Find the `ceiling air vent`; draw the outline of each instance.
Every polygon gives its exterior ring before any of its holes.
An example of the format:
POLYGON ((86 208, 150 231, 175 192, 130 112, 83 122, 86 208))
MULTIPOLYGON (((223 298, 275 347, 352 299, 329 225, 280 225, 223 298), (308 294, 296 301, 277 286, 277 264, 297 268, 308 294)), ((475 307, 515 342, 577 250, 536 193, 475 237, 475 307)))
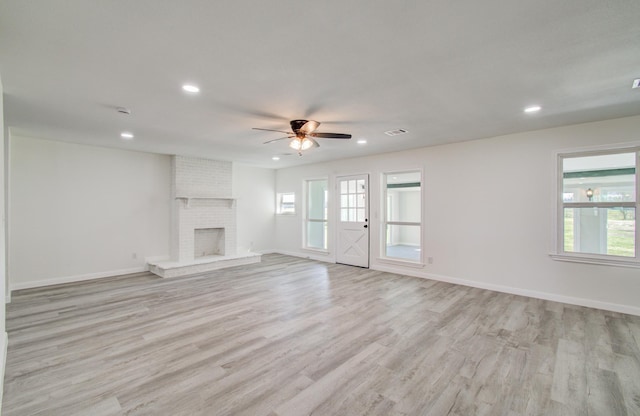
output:
POLYGON ((394 130, 386 131, 385 134, 389 136, 395 136, 404 134, 408 133, 408 131, 404 129, 396 129, 398 130, 394 130))

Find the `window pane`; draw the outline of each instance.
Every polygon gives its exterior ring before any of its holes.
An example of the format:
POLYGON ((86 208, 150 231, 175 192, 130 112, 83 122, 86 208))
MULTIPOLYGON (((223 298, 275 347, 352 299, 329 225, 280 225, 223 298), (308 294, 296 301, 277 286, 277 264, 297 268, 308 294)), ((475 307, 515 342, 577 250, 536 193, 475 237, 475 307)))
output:
POLYGON ((356 195, 350 194, 349 196, 348 194, 349 207, 356 207, 356 195))
POLYGON ((325 249, 327 248, 327 222, 317 222, 307 221, 307 242, 306 246, 310 248, 325 249))
POLYGON ((564 251, 569 252, 597 254, 635 257, 635 222, 636 215, 635 208, 564 208, 564 251))
POLYGON ((354 180, 350 180, 348 181, 349 185, 348 191, 350 194, 355 193, 356 193, 356 186, 355 188, 356 181, 354 180))
POLYGON ((635 170, 636 160, 636 153, 621 153, 623 154, 604 155, 570 158, 563 158, 563 202, 635 202, 636 198, 635 170))
POLYGON ((343 194, 347 194, 348 192, 348 185, 347 181, 341 181, 340 183, 341 188, 340 193, 343 194))
POLYGON ((365 183, 364 179, 359 179, 361 180, 357 180, 357 192, 362 193, 365 191, 365 183))
POLYGON ((341 221, 346 222, 348 222, 348 208, 345 208, 341 209, 341 221))
POLYGON ((365 209, 363 208, 358 208, 357 211, 357 221, 360 222, 364 222, 365 220, 365 209))
POLYGON ((355 208, 349 208, 349 221, 351 222, 355 222, 356 220, 356 215, 355 208))
POLYGON ((326 180, 313 180, 307 182, 308 186, 307 191, 307 213, 309 219, 327 219, 326 214, 326 198, 328 185, 326 180))
POLYGON ((421 222, 421 195, 420 188, 411 188, 387 189, 387 199, 388 203, 387 212, 388 221, 409 222, 421 222))
POLYGON ((386 257, 417 261, 421 260, 421 229, 422 196, 421 173, 417 171, 409 172, 391 173, 385 174, 384 179, 386 186, 384 200, 386 204, 385 208, 386 220, 384 239, 385 253, 386 257), (397 222, 416 223, 409 225, 387 224, 391 222, 397 222))
POLYGON ((279 214, 295 214, 295 193, 281 193, 277 195, 277 205, 276 212, 279 214))
POLYGON ((420 259, 420 225, 387 225, 386 232, 386 257, 405 259, 419 261, 420 259))

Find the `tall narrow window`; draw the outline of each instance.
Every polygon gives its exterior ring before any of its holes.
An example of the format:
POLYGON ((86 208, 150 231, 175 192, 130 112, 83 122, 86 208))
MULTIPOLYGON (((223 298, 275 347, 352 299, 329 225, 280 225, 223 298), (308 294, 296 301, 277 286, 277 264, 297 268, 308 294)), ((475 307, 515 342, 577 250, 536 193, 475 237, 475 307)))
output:
POLYGON ((560 156, 561 178, 559 178, 561 192, 559 196, 558 231, 559 253, 566 255, 583 258, 604 259, 614 262, 620 261, 633 263, 638 261, 638 238, 636 234, 636 214, 638 206, 637 192, 638 182, 638 149, 631 149, 615 153, 566 154, 560 156))
POLYGON ((328 194, 328 183, 326 179, 320 179, 316 180, 306 180, 306 201, 305 236, 305 248, 325 250, 328 248, 327 230, 328 226, 328 212, 327 208, 328 194))
POLYGON ((384 257, 417 262, 421 262, 422 210, 421 204, 422 198, 421 172, 417 171, 405 172, 387 173, 383 175, 383 180, 385 192, 384 200, 385 204, 384 229, 383 239, 384 257))

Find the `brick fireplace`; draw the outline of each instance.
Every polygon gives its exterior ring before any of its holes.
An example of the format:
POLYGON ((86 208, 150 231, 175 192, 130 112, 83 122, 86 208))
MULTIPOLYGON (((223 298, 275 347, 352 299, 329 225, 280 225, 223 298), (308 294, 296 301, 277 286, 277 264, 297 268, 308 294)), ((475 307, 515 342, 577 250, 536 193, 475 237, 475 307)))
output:
POLYGON ((172 193, 173 199, 171 227, 171 261, 165 262, 149 263, 150 271, 164 277, 172 277, 200 273, 211 270, 256 262, 260 262, 260 255, 255 253, 246 253, 238 254, 236 235, 236 201, 232 192, 232 166, 231 162, 179 156, 172 156, 172 193))

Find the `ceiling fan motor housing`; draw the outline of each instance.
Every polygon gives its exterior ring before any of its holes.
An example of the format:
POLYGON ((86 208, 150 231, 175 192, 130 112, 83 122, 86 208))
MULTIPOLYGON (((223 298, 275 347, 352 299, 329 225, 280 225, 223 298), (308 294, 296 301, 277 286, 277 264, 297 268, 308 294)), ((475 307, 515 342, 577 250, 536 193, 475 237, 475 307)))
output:
POLYGON ((290 123, 292 130, 296 133, 298 133, 301 128, 309 121, 307 120, 291 120, 290 123))

